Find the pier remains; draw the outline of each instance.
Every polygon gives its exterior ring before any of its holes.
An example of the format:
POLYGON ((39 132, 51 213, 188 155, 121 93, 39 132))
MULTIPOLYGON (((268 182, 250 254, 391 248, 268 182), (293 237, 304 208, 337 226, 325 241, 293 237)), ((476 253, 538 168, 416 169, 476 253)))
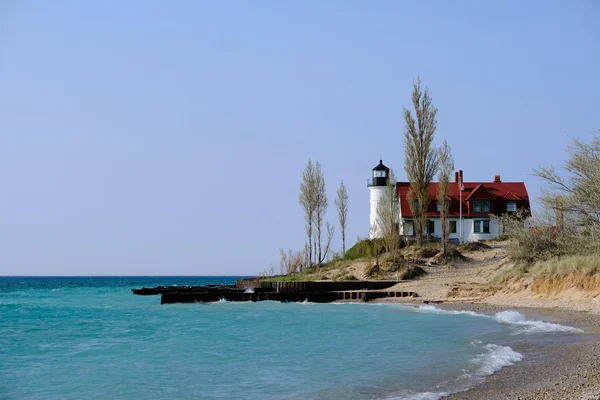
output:
POLYGON ((305 301, 317 303, 326 303, 338 301, 356 301, 367 302, 371 300, 392 297, 418 297, 417 292, 395 291, 386 290, 399 282, 395 281, 357 281, 335 282, 265 282, 255 278, 238 280, 234 285, 218 285, 170 287, 162 286, 151 288, 132 289, 133 294, 142 295, 161 295, 161 304, 186 303, 207 303, 225 300, 234 302, 245 301, 260 301, 301 302, 305 301))

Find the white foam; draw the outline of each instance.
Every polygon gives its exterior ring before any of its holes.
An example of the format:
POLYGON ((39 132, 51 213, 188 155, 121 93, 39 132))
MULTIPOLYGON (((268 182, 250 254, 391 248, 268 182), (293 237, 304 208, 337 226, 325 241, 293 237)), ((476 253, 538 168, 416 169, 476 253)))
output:
POLYGON ((254 293, 254 289, 252 288, 248 288, 243 292, 246 293, 254 293))
POLYGON ((414 393, 405 395, 395 396, 391 398, 385 400, 438 400, 445 396, 447 396, 451 393, 441 392, 422 392, 418 393, 414 393))
POLYGON ((444 310, 431 305, 423 305, 416 308, 414 307, 409 307, 417 310, 419 312, 438 314, 457 315, 469 315, 477 317, 492 318, 501 323, 524 328, 520 333, 558 332, 573 332, 582 333, 584 330, 568 326, 554 323, 550 323, 538 320, 527 320, 525 316, 518 312, 509 310, 496 313, 494 316, 482 314, 470 311, 444 310))
POLYGON ((523 355, 513 350, 507 346, 501 346, 493 344, 488 344, 483 347, 488 351, 485 353, 481 354, 471 361, 479 367, 475 375, 482 376, 490 375, 504 367, 512 365, 523 360, 523 355))
POLYGON ((387 400, 438 400, 450 394, 467 390, 475 384, 482 381, 484 377, 492 374, 504 367, 512 365, 523 360, 523 355, 513 350, 507 346, 501 346, 493 344, 482 345, 482 341, 476 340, 471 343, 474 346, 480 347, 485 351, 470 361, 476 366, 476 370, 471 373, 465 373, 457 379, 454 384, 451 384, 452 387, 450 392, 426 392, 397 394, 392 397, 385 398, 387 400))
POLYGON ((457 315, 468 315, 480 317, 489 317, 489 316, 471 311, 448 310, 441 309, 437 307, 430 305, 423 305, 418 307, 418 311, 423 312, 436 314, 457 315))
POLYGON ((525 331, 530 333, 541 332, 583 332, 583 330, 576 328, 559 324, 546 322, 538 320, 527 320, 525 316, 515 311, 503 311, 495 314, 494 318, 499 322, 518 326, 526 328, 525 331))

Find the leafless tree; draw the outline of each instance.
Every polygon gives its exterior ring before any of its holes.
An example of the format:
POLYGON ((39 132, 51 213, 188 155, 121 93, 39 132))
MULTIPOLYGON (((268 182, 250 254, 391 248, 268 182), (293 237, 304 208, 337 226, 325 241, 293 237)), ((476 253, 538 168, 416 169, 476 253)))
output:
POLYGON ((439 205, 441 226, 442 226, 442 237, 443 251, 444 257, 448 255, 450 228, 448 222, 448 216, 450 207, 449 188, 450 177, 454 169, 454 163, 450 147, 445 139, 439 150, 438 159, 439 157, 438 187, 437 200, 439 205))
MULTIPOLYGON (((374 238, 371 240, 373 251, 375 257, 376 265, 379 266, 379 260, 380 254, 382 251, 382 245, 383 247, 382 240, 376 236, 379 234, 379 230, 378 226, 377 221, 376 222, 370 225, 371 236, 374 238)), ((378 205, 379 207, 379 203, 378 201, 378 205)), ((357 239, 358 243, 359 239, 357 239)))
POLYGON ((433 145, 434 134, 436 129, 436 116, 437 110, 432 104, 431 95, 428 88, 422 91, 420 78, 413 84, 412 101, 415 111, 415 119, 408 108, 404 108, 405 130, 404 138, 405 158, 405 170, 411 186, 410 192, 412 196, 408 198, 408 202, 415 219, 415 232, 418 245, 423 243, 423 230, 426 218, 426 212, 430 203, 429 192, 429 186, 437 170, 438 164, 438 154, 433 145), (418 200, 416 204, 412 201, 413 195, 418 200))
POLYGON ((315 203, 316 196, 315 175, 315 168, 312 163, 311 159, 309 159, 303 173, 300 188, 299 202, 304 211, 305 224, 305 228, 308 239, 307 246, 308 244, 308 265, 309 267, 313 265, 313 232, 316 206, 315 203))
POLYGON ((570 157, 565 166, 568 177, 564 178, 558 175, 553 166, 540 168, 533 171, 534 176, 541 178, 550 185, 549 190, 545 190, 541 199, 544 206, 550 209, 577 216, 581 225, 600 225, 600 137, 594 137, 590 143, 585 143, 580 140, 574 140, 567 148, 570 157))
POLYGON ((529 210, 520 209, 514 214, 502 215, 500 219, 504 233, 512 238, 511 256, 514 260, 530 262, 569 255, 600 255, 600 184, 600 138, 594 137, 589 144, 576 139, 566 148, 570 156, 565 166, 567 177, 560 176, 553 167, 542 167, 533 171, 533 174, 549 184, 549 188, 544 189, 541 199, 542 206, 531 219, 529 210), (531 222, 531 227, 527 230, 528 222, 531 222))
POLYGON ((280 250, 280 274, 284 275, 298 272, 302 269, 303 259, 303 252, 293 252, 291 249, 286 253, 282 247, 280 250))
POLYGON ((345 253, 345 235, 347 223, 348 205, 349 200, 347 192, 345 187, 343 181, 342 181, 337 191, 337 197, 335 203, 338 215, 338 221, 339 221, 342 239, 342 259, 345 253))
POLYGON ((323 251, 321 257, 318 261, 318 265, 321 265, 325 260, 330 250, 331 243, 335 232, 335 227, 328 222, 326 224, 326 233, 327 231, 326 237, 324 242, 323 251))
POLYGON ((328 207, 328 200, 326 192, 325 180, 321 168, 321 164, 317 161, 315 165, 314 174, 314 206, 313 223, 316 230, 315 234, 316 248, 317 250, 316 259, 319 265, 324 261, 325 257, 323 257, 322 234, 324 218, 328 207))
POLYGON ((386 250, 393 253, 399 246, 399 233, 398 229, 399 215, 398 197, 396 193, 396 179, 393 170, 390 170, 384 193, 379 199, 376 210, 376 225, 377 233, 382 237, 386 250))

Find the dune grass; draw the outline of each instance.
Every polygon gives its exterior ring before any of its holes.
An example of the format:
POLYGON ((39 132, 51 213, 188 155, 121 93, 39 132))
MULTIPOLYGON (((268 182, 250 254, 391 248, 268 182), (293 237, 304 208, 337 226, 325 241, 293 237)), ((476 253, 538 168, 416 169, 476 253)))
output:
POLYGON ((564 290, 575 289, 587 291, 600 291, 600 254, 589 254, 587 255, 568 255, 560 257, 556 257, 546 260, 541 260, 531 264, 520 263, 495 278, 494 283, 505 283, 519 279, 527 278, 531 279, 531 288, 534 293, 545 294, 557 293, 564 290))

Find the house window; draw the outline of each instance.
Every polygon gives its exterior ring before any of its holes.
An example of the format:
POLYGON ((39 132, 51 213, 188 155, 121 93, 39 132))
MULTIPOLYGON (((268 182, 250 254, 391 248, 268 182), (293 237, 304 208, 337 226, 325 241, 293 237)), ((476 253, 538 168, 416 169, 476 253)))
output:
POLYGON ((474 223, 474 233, 490 233, 489 220, 475 220, 474 223))
POLYGON ((516 212, 517 208, 516 201, 507 201, 506 204, 506 208, 507 212, 516 212))
POLYGON ((473 212, 482 212, 489 213, 490 211, 490 201, 488 200, 475 200, 477 201, 473 201, 473 212))
POLYGON ((457 221, 449 221, 449 233, 457 233, 457 221))
POLYGON ((426 229, 427 227, 426 232, 427 234, 431 234, 435 233, 435 225, 434 221, 430 220, 427 221, 426 229))
POLYGON ((419 209, 419 205, 418 200, 414 200, 413 202, 413 206, 415 211, 415 215, 417 213, 419 209))

